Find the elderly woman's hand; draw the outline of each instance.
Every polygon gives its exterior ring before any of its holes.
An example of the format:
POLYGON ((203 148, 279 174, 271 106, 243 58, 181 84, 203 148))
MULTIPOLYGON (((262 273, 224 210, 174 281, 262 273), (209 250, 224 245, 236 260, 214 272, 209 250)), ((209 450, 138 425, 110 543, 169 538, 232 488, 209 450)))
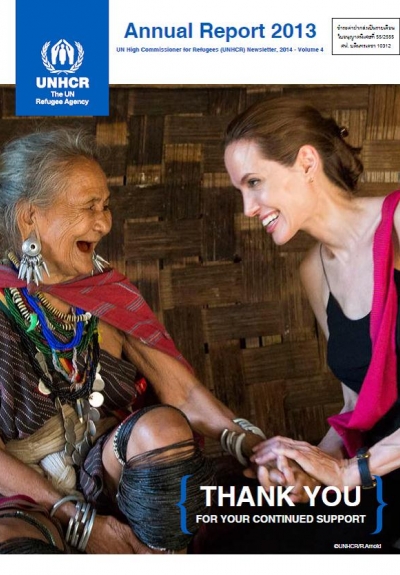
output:
POLYGON ((139 541, 132 531, 129 525, 122 523, 112 516, 105 516, 97 515, 93 527, 87 546, 86 551, 92 554, 155 554, 163 552, 151 549, 139 541))
POLYGON ((277 455, 275 458, 273 467, 270 467, 270 463, 259 464, 257 468, 257 476, 261 485, 267 490, 274 485, 291 486, 294 488, 287 494, 293 503, 304 503, 308 501, 309 497, 303 487, 308 486, 312 492, 316 486, 320 484, 317 480, 309 475, 294 461, 289 459, 282 455, 277 455))
POLYGON ((261 443, 254 447, 254 453, 252 460, 259 465, 266 465, 280 457, 292 460, 298 464, 308 475, 317 480, 319 484, 335 486, 342 490, 344 486, 354 487, 357 483, 349 479, 349 472, 348 460, 342 459, 337 459, 326 453, 317 447, 305 442, 277 436, 261 443))

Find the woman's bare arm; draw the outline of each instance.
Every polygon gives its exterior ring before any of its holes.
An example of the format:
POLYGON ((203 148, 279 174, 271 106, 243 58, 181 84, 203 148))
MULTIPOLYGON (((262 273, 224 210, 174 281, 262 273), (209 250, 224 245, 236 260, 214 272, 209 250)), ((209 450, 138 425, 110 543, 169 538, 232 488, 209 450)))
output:
MULTIPOLYGON (((338 459, 342 459, 345 455, 343 443, 342 439, 334 429, 330 427, 327 433, 318 445, 319 448, 326 453, 338 459)), ((340 413, 344 413, 354 409, 358 396, 357 394, 342 383, 342 387, 344 399, 344 405, 340 413)))
MULTIPOLYGON (((235 417, 232 411, 215 397, 183 364, 176 359, 162 352, 151 348, 135 338, 128 336, 125 340, 123 348, 125 354, 138 368, 151 383, 161 403, 173 405, 185 413, 194 429, 205 436, 218 440, 222 432, 225 428, 235 431, 243 432, 243 430, 232 421, 235 417)), ((257 444, 262 438, 251 433, 246 434, 245 450, 250 456, 252 446, 257 444)))

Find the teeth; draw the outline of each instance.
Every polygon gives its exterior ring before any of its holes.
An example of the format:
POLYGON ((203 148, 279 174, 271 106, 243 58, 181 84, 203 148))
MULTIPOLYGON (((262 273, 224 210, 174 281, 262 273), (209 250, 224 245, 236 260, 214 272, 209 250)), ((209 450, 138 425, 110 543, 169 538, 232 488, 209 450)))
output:
POLYGON ((262 224, 265 228, 266 227, 271 223, 277 219, 279 217, 279 213, 274 213, 276 214, 271 214, 262 220, 262 224))

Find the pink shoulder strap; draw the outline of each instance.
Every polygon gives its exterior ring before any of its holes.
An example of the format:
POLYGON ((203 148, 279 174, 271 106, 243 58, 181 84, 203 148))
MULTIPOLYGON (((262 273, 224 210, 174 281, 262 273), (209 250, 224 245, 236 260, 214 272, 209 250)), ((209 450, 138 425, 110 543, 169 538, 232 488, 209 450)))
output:
POLYGON ((397 398, 397 363, 395 334, 397 317, 398 299, 397 291, 394 279, 393 247, 392 236, 394 212, 400 200, 400 189, 386 196, 383 203, 381 221, 375 233, 373 247, 374 275, 374 290, 370 322, 370 333, 372 344, 372 355, 370 365, 365 378, 354 410, 331 417, 327 420, 342 437, 345 446, 350 456, 354 455, 357 449, 362 446, 362 432, 369 430, 387 413, 397 398))

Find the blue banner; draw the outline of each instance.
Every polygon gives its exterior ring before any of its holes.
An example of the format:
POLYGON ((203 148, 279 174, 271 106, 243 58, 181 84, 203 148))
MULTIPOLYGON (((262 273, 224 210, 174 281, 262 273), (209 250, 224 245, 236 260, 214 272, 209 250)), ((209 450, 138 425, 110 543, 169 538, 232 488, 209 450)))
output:
POLYGON ((16 0, 16 116, 78 116, 109 115, 109 0, 68 0, 68 2, 57 2, 53 0, 16 0))

